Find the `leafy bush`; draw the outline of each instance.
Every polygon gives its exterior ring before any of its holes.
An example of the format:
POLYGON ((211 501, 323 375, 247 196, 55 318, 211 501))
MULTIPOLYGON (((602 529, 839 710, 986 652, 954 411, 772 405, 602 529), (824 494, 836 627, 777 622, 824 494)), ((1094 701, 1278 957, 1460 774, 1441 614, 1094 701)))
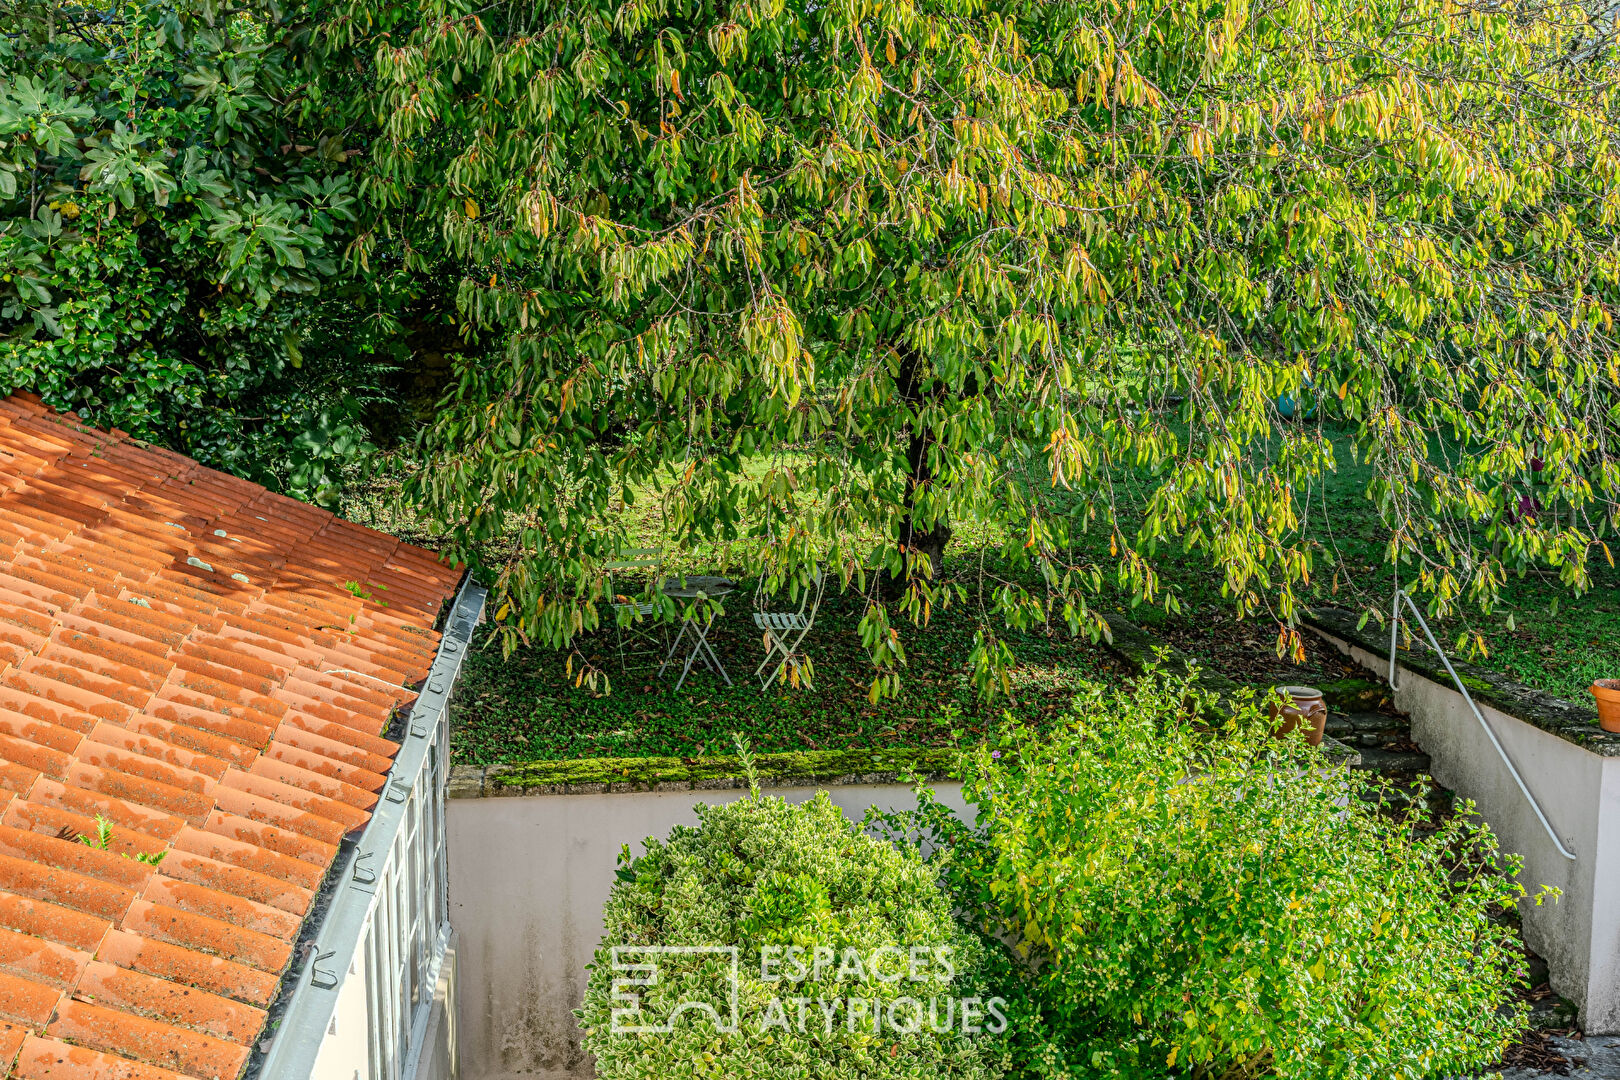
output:
POLYGON ((307 134, 295 121, 296 108, 308 105, 293 36, 296 14, 259 0, 223 12, 209 0, 122 0, 102 7, 57 0, 0 0, 0 199, 0 392, 34 389, 49 402, 303 497, 330 503, 335 468, 364 448, 361 410, 382 394, 387 320, 367 318, 368 294, 340 282, 338 262, 356 206, 347 151, 339 140, 307 134))
POLYGON ((931 801, 922 812, 943 852, 938 862, 960 903, 1019 946, 1049 1039, 1041 1052, 1023 1062, 1031 1074, 1095 1077, 1415 1078, 1459 1074, 1493 1061, 1524 1017, 1501 1007, 1522 970, 1514 932, 1491 918, 1522 900, 1515 860, 1499 856, 1489 831, 1462 815, 1436 826, 1367 809, 1365 781, 1330 766, 1298 740, 1277 741, 1252 700, 1219 732, 1202 731, 1190 720, 1215 704, 1187 682, 1153 673, 1114 695, 1095 688, 1079 699, 1069 722, 1039 736, 1018 730, 972 756, 967 768, 965 796, 979 811, 971 828, 931 801))
MULTIPOLYGON (((627 848, 605 911, 606 935, 596 954, 580 1017, 599 1078, 745 1077, 988 1078, 1001 1075, 1005 1054, 996 1032, 1005 1024, 983 983, 986 948, 956 922, 932 872, 913 850, 872 839, 831 803, 825 792, 797 805, 755 794, 727 805, 700 806, 698 827, 677 827, 666 841, 648 840, 646 855, 631 859, 627 848), (729 1034, 707 1016, 687 1012, 665 1033, 616 1033, 614 1010, 631 1007, 615 990, 614 947, 738 946, 738 1027, 729 1034), (963 1000, 980 1013, 981 1034, 964 1034, 963 1000)), ((621 1027, 657 1023, 686 1000, 712 1001, 725 1022, 730 966, 725 955, 686 957, 657 954, 658 982, 637 988, 640 1020, 620 1016, 621 1027)), ((623 952, 621 962, 647 960, 647 953, 623 952)))

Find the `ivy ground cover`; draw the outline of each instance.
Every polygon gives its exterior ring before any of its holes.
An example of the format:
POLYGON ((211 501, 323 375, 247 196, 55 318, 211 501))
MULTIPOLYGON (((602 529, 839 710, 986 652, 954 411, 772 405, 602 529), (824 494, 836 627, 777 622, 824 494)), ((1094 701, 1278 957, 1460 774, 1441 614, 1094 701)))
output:
POLYGON ((762 691, 751 673, 765 652, 751 619, 751 592, 745 589, 733 595, 708 636, 733 680, 731 687, 696 666, 681 690, 646 667, 621 673, 616 666, 612 629, 581 640, 582 648, 599 655, 611 681, 611 694, 576 687, 564 653, 540 648, 521 649, 506 658, 485 631, 465 664, 453 708, 452 751, 457 763, 476 764, 548 759, 649 756, 698 757, 731 752, 733 732, 747 737, 758 752, 940 747, 978 743, 1009 714, 1033 721, 1059 716, 1085 680, 1113 681, 1125 677, 1124 665, 1102 646, 1060 635, 1020 634, 1012 698, 980 703, 962 665, 974 635, 971 622, 960 608, 939 612, 926 631, 912 635, 902 693, 873 705, 868 699, 866 658, 853 624, 859 619, 858 597, 830 597, 807 644, 815 665, 815 685, 810 689, 762 691))

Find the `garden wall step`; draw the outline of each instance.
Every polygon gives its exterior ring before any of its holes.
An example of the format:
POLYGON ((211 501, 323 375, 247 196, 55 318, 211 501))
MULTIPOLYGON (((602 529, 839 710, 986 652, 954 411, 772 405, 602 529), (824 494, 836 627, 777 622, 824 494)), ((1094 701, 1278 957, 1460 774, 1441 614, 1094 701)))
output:
POLYGON ((1382 713, 1350 712, 1335 712, 1330 713, 1326 726, 1327 733, 1339 738, 1356 737, 1366 734, 1380 734, 1404 731, 1408 726, 1405 719, 1382 713))
POLYGON ((1391 750, 1378 747, 1360 749, 1360 761, 1352 767, 1364 770, 1385 773, 1426 772, 1431 766, 1430 755, 1417 751, 1391 750))

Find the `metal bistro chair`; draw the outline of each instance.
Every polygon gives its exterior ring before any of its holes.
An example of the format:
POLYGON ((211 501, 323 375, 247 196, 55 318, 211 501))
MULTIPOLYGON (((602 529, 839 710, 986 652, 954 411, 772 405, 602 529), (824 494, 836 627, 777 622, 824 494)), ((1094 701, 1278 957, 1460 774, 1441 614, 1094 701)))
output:
POLYGON ((653 661, 662 659, 665 649, 665 635, 663 620, 657 620, 648 625, 646 620, 658 612, 660 606, 652 601, 631 600, 619 593, 615 575, 626 571, 650 570, 652 581, 661 580, 662 553, 655 549, 629 549, 620 553, 626 558, 606 563, 607 585, 617 632, 617 647, 621 670, 630 670, 628 660, 632 657, 649 657, 653 661), (620 620, 622 612, 629 612, 628 624, 620 620))
MULTIPOLYGON (((768 603, 776 594, 767 595, 765 591, 766 576, 762 575, 756 589, 754 621, 757 628, 763 631, 767 654, 756 670, 756 677, 762 677, 762 690, 767 688, 799 654, 799 647, 813 626, 825 589, 825 572, 818 568, 810 581, 800 592, 799 608, 795 611, 766 611, 768 603), (764 672, 774 659, 776 664, 767 677, 764 672)), ((812 685, 806 680, 805 687, 812 685)))

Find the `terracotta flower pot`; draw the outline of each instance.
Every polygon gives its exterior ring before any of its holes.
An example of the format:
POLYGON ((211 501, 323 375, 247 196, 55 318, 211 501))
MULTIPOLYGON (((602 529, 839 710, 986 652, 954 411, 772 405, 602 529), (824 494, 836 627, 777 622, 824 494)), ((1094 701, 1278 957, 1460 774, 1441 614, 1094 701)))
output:
POLYGON ((1599 723, 1604 731, 1620 733, 1620 679, 1602 679, 1595 681, 1590 690, 1596 699, 1599 716, 1599 723))
POLYGON ((1276 689, 1292 700, 1292 705, 1285 706, 1273 699, 1267 707, 1272 720, 1279 721, 1274 733, 1278 739, 1287 736, 1303 723, 1307 727, 1306 737, 1310 746, 1319 746, 1324 736, 1328 708, 1320 690, 1304 686, 1283 686, 1276 689))

